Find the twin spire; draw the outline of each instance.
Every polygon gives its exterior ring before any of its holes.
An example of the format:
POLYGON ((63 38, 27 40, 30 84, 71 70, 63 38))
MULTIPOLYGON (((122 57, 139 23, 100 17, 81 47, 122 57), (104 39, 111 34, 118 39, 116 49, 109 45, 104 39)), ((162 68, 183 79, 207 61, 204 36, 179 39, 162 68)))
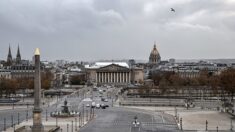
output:
MULTIPOLYGON (((7 59, 7 64, 10 65, 14 62, 13 61, 11 50, 10 43, 9 45, 9 49, 7 59)), ((16 64, 20 64, 21 62, 21 56, 20 52, 19 43, 18 46, 16 58, 16 64)))

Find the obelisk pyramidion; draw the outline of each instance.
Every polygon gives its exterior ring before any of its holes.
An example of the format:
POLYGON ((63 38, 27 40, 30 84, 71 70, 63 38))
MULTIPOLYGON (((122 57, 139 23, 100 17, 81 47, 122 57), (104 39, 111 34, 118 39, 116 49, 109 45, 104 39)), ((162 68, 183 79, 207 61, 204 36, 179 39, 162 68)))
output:
POLYGON ((42 110, 40 107, 41 103, 41 84, 40 67, 40 52, 38 48, 36 48, 35 53, 34 60, 35 58, 35 66, 34 83, 34 102, 33 117, 33 121, 32 132, 44 132, 44 128, 42 124, 41 114, 42 110))

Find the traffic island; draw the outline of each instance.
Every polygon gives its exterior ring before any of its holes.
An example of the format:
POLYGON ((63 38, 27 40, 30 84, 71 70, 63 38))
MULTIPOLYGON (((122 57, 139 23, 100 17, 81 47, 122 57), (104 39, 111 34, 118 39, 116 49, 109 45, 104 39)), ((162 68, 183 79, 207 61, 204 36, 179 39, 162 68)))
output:
MULTIPOLYGON (((42 132, 58 132, 60 129, 60 127, 56 126, 44 126, 44 131, 42 132)), ((14 131, 17 132, 33 132, 32 129, 32 127, 30 126, 22 126, 18 128, 14 131)))

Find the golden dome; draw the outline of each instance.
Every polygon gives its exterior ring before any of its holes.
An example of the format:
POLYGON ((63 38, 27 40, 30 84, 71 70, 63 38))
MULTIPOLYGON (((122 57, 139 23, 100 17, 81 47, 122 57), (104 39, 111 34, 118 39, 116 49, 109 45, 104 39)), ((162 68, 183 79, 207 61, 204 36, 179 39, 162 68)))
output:
POLYGON ((154 63, 152 64, 160 63, 161 59, 160 55, 156 47, 156 42, 154 42, 154 46, 150 54, 149 59, 149 63, 154 63))

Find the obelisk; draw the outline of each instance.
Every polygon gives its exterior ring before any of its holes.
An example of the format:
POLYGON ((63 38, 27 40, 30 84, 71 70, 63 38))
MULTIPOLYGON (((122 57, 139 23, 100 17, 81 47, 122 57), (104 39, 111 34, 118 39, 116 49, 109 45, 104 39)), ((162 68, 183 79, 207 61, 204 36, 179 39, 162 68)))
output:
POLYGON ((44 132, 44 128, 42 124, 41 114, 42 110, 40 106, 41 104, 41 83, 40 66, 40 52, 38 48, 36 48, 34 57, 35 65, 34 82, 34 102, 33 117, 33 121, 32 132, 44 132))

